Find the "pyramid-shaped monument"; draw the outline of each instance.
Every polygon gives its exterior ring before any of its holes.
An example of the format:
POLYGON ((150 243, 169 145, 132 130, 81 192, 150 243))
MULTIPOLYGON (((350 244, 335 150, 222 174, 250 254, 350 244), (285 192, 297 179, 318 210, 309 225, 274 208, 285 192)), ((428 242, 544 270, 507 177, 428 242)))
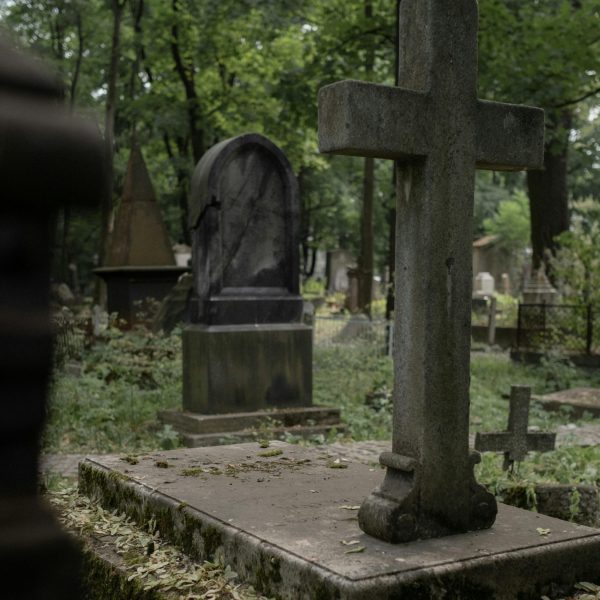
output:
POLYGON ((120 205, 117 212, 104 266, 95 271, 107 284, 107 307, 110 314, 116 313, 128 325, 147 319, 149 299, 160 301, 169 293, 179 277, 187 268, 176 265, 167 229, 157 202, 155 193, 140 147, 134 142, 131 152, 120 205))
POLYGON ((130 156, 120 205, 115 220, 114 227, 104 266, 111 267, 134 266, 174 266, 175 261, 166 226, 156 200, 156 195, 141 151, 138 145, 134 144, 130 156))

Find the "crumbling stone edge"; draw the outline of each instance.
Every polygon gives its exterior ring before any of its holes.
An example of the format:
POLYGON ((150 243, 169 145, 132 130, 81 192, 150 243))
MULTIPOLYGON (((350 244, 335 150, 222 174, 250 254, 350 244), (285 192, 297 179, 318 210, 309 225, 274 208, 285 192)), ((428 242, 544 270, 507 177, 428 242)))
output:
POLYGON ((223 561, 239 574, 241 580, 254 586, 265 595, 290 600, 358 600, 396 600, 401 597, 420 598, 458 598, 462 600, 509 599, 532 600, 563 587, 567 588, 577 581, 596 579, 600 570, 600 531, 569 541, 557 542, 459 562, 450 562, 431 568, 356 580, 342 577, 319 565, 292 554, 174 499, 141 482, 87 459, 79 465, 79 492, 98 501, 104 508, 122 511, 141 525, 153 518, 162 536, 176 545, 194 560, 223 561))
POLYGON ((92 537, 83 536, 77 538, 82 555, 82 584, 85 600, 166 600, 175 596, 168 596, 155 589, 145 590, 143 585, 137 580, 129 580, 130 573, 126 570, 122 557, 117 554, 106 549, 92 537))

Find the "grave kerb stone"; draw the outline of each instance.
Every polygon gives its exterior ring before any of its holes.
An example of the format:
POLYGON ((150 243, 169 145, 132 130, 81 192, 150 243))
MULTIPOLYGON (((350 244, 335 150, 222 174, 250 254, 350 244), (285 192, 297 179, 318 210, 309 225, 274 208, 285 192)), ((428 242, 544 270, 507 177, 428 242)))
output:
POLYGON ((382 462, 388 469, 384 482, 363 504, 358 518, 364 531, 382 539, 398 542, 490 527, 496 517, 496 500, 474 481, 473 467, 480 457, 468 451, 469 373, 472 270, 472 228, 475 168, 518 170, 543 166, 544 116, 540 109, 477 100, 477 4, 475 0, 404 0, 400 5, 399 88, 352 81, 341 82, 323 88, 319 94, 319 141, 321 152, 392 159, 397 165, 397 210, 395 344, 395 408, 393 426, 393 455, 382 455, 382 462))

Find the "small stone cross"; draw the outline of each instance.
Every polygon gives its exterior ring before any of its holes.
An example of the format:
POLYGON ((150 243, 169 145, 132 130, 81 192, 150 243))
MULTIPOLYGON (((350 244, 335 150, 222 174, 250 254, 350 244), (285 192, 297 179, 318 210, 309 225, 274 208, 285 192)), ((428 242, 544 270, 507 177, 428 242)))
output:
POLYGON ((403 0, 400 4, 399 87, 390 87, 354 81, 339 82, 319 90, 319 141, 321 152, 392 159, 396 161, 397 183, 395 349, 395 384, 392 452, 383 454, 379 461, 387 468, 385 482, 364 501, 359 512, 359 524, 366 533, 393 543, 435 537, 492 526, 497 510, 494 497, 474 481, 473 468, 480 456, 468 450, 472 260, 472 234, 475 169, 516 170, 541 167, 543 162, 544 114, 539 109, 479 100, 477 96, 477 40, 478 16, 476 0, 403 0))
POLYGON ((516 386, 511 386, 510 406, 509 411, 508 428, 506 432, 477 433, 475 440, 475 449, 481 452, 492 451, 504 451, 504 460, 503 469, 508 470, 517 462, 524 460, 527 453, 532 451, 545 452, 555 450, 556 433, 528 432, 528 422, 531 393, 531 388, 527 386, 516 386))

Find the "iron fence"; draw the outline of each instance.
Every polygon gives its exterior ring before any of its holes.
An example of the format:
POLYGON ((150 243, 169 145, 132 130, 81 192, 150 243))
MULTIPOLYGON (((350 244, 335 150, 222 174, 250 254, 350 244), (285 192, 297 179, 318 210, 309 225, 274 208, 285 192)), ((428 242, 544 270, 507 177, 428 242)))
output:
POLYGON ((594 325, 594 312, 591 305, 520 304, 518 312, 517 339, 517 349, 522 350, 545 351, 556 349, 573 353, 591 355, 597 353, 600 349, 600 345, 594 325))
POLYGON ((56 366, 60 368, 68 361, 72 359, 79 359, 87 346, 92 335, 92 323, 90 318, 79 318, 75 316, 67 309, 57 312, 52 315, 52 322, 54 334, 54 361, 56 366))

